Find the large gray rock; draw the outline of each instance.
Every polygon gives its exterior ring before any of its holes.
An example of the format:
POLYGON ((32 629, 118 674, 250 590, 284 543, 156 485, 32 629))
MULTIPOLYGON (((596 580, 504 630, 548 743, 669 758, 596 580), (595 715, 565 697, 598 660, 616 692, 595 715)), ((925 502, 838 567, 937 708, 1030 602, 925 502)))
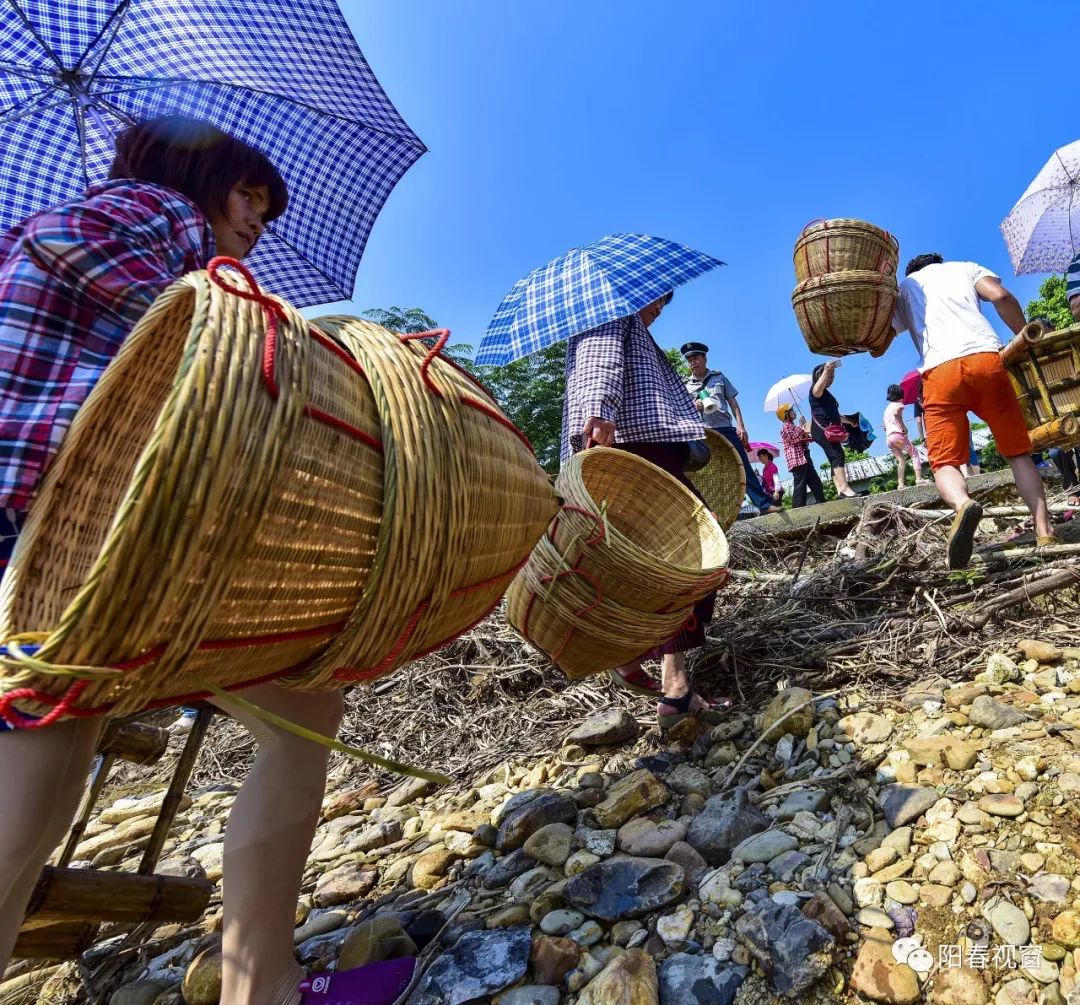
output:
POLYGON ((660 1000, 660 1005, 732 1005, 740 987, 747 974, 747 968, 718 962, 711 956, 680 953, 670 957, 661 963, 658 971, 660 1000))
POLYGON ((702 812, 692 820, 685 841, 699 852, 710 865, 719 866, 727 863, 734 848, 747 838, 769 828, 772 822, 765 813, 751 803, 747 791, 741 787, 709 798, 702 812))
POLYGON ((577 815, 577 806, 570 794, 554 791, 544 791, 528 801, 512 809, 502 817, 496 842, 497 849, 504 852, 513 851, 521 847, 530 836, 541 828, 553 823, 575 824, 577 815))
POLYGON ((915 821, 935 804, 939 798, 938 792, 933 788, 898 784, 883 787, 880 794, 880 801, 889 828, 894 829, 915 821))
POLYGON ((671 861, 627 856, 606 860, 593 865, 571 879, 564 888, 563 895, 567 903, 592 917, 611 922, 640 916, 661 909, 679 898, 683 893, 685 885, 685 874, 682 867, 671 861))
POLYGON ((493 866, 485 873, 482 884, 486 889, 500 889, 507 886, 515 879, 535 867, 536 861, 523 850, 519 849, 510 854, 497 860, 493 866))
POLYGON ((987 695, 983 695, 976 698, 973 703, 969 715, 969 720, 972 725, 991 730, 1007 728, 1029 721, 1028 717, 1019 711, 987 695))
POLYGON ((597 746, 622 743, 637 738, 640 733, 640 727, 637 721, 627 710, 620 708, 610 708, 591 715, 568 735, 567 740, 585 746, 597 746))
POLYGON ((531 930, 528 925, 514 928, 467 932, 444 954, 436 958, 417 986, 409 1001, 410 1005, 458 1005, 483 1000, 519 980, 526 974, 531 948, 531 930))
POLYGON ((769 977, 773 987, 782 995, 795 995, 810 987, 825 974, 832 962, 835 945, 832 935, 817 922, 804 916, 795 906, 782 906, 771 900, 766 900, 759 907, 744 914, 736 923, 736 932, 769 977))

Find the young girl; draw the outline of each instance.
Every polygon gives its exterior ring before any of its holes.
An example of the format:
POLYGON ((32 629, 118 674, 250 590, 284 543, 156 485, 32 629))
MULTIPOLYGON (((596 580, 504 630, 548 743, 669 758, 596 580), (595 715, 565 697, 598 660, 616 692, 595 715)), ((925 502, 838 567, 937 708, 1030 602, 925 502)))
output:
POLYGON ((792 508, 802 508, 806 503, 806 494, 808 487, 818 503, 825 503, 824 491, 820 478, 809 457, 809 445, 811 439, 804 429, 795 422, 795 410, 792 404, 783 404, 776 411, 776 415, 782 421, 781 442, 785 456, 785 461, 794 479, 792 508))
POLYGON ((761 480, 765 492, 779 505, 783 496, 783 488, 777 484, 778 470, 771 452, 764 448, 757 451, 758 460, 763 466, 761 480))
MULTIPOLYGON (((260 152, 205 123, 174 116, 135 125, 119 137, 109 180, 90 189, 85 196, 31 217, 0 240, 0 573, 6 566, 38 483, 76 413, 130 331, 158 294, 185 273, 205 267, 214 253, 242 258, 252 250, 267 224, 285 210, 288 192, 278 172, 260 152)), ((295 1005, 302 973, 293 956, 294 910, 325 787, 327 749, 253 718, 227 700, 220 706, 251 730, 259 743, 256 761, 234 804, 225 837, 224 871, 223 1002, 233 1005, 295 1005)), ((49 854, 66 833, 81 798, 102 723, 86 719, 62 721, 37 730, 0 725, 0 846, 0 974, 7 965, 32 889, 49 854)), ((340 692, 288 691, 266 683, 243 692, 255 704, 328 736, 336 733, 342 711, 340 692)))
POLYGON ((897 463, 898 488, 903 488, 905 484, 907 455, 911 457, 915 473, 915 485, 923 485, 921 460, 917 450, 911 442, 903 417, 903 389, 894 383, 887 388, 887 405, 884 412, 883 425, 887 437, 886 442, 897 463))

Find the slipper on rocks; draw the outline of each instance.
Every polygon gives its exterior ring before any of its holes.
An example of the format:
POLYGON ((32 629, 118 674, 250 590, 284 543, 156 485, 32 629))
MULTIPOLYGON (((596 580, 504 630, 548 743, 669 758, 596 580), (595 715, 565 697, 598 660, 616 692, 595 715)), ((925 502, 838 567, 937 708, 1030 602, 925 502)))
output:
POLYGON ((625 675, 620 673, 618 668, 611 668, 608 672, 611 681, 616 687, 641 696, 652 698, 658 698, 662 696, 662 689, 658 681, 639 668, 625 675))
POLYGON ((982 516, 982 506, 970 498, 960 508, 953 519, 948 538, 947 555, 948 567, 953 570, 966 568, 969 563, 974 546, 974 536, 982 516))
POLYGON ((660 698, 660 703, 676 710, 670 713, 658 712, 657 716, 660 732, 665 732, 687 719, 696 718, 710 725, 717 725, 724 721, 732 703, 728 698, 716 703, 709 703, 691 691, 678 698, 664 696, 660 698), (695 708, 691 706, 696 697, 701 704, 695 708))
POLYGON ((417 962, 416 957, 403 957, 374 963, 346 971, 313 975, 305 979, 300 985, 301 1005, 392 1005, 407 989, 414 973, 417 962))

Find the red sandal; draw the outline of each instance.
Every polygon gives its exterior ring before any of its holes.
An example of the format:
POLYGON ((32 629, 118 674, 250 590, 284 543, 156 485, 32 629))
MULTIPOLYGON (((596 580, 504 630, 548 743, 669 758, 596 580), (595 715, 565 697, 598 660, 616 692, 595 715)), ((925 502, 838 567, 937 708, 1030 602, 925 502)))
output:
POLYGON ((652 698, 661 698, 663 694, 661 684, 639 667, 625 675, 619 672, 619 668, 609 669, 608 673, 611 681, 616 687, 641 696, 652 698))

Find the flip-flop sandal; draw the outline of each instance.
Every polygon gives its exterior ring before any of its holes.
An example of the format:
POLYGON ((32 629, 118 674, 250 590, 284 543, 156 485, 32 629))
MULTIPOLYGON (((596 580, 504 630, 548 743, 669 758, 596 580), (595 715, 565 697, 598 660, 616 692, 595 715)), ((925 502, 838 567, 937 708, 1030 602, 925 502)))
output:
POLYGON ((616 687, 641 696, 652 698, 661 698, 663 693, 659 682, 639 668, 626 676, 619 673, 617 667, 608 670, 609 679, 616 687))
POLYGON ((696 693, 691 691, 679 698, 660 697, 661 703, 677 710, 672 713, 657 713, 660 732, 665 732, 687 719, 696 718, 710 725, 717 725, 724 722, 731 707, 731 701, 727 699, 717 703, 696 708, 690 707, 696 693))
POLYGON ((308 977, 300 984, 301 1005, 392 1005, 407 989, 412 979, 417 962, 416 957, 404 957, 373 963, 346 971, 327 974, 319 974, 308 977))
POLYGON ((982 516, 982 508, 976 501, 968 499, 961 507, 952 521, 947 546, 947 560, 948 568, 954 570, 965 568, 969 564, 974 545, 974 536, 982 516))

